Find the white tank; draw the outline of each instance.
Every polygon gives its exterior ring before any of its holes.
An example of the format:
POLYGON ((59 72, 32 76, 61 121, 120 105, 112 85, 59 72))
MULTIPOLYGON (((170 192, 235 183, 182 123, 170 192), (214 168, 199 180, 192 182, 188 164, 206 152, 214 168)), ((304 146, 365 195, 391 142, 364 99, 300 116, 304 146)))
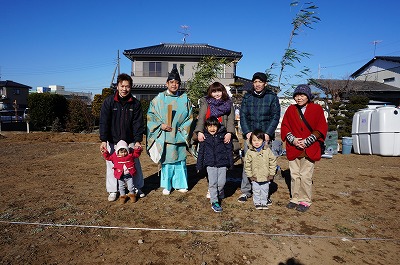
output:
POLYGON ((371 117, 371 133, 372 153, 377 155, 388 156, 400 156, 400 109, 395 107, 381 107, 373 111, 371 117))

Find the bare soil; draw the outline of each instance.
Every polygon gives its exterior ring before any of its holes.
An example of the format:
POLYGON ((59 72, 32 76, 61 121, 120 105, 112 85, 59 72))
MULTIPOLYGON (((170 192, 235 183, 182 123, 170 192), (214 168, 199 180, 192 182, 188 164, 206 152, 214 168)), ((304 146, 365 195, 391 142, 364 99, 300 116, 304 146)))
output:
POLYGON ((400 189, 400 158, 369 155, 334 155, 333 159, 323 159, 317 163, 314 178, 314 202, 309 211, 302 213, 285 208, 289 200, 287 181, 289 177, 287 157, 280 157, 278 162, 283 170, 283 178, 275 180, 277 191, 272 195, 273 203, 269 210, 255 210, 251 200, 242 204, 237 201, 240 191, 240 177, 242 168, 240 160, 230 172, 223 203, 223 213, 213 213, 206 198, 207 182, 205 174, 196 174, 194 157, 188 156, 190 187, 189 193, 172 192, 170 196, 163 196, 159 187, 158 168, 145 153, 140 157, 145 177, 145 197, 136 202, 120 205, 116 202, 108 202, 105 187, 105 163, 99 152, 98 134, 42 133, 25 133, 3 132, 0 136, 0 264, 247 264, 399 264, 400 256, 399 205, 400 189))

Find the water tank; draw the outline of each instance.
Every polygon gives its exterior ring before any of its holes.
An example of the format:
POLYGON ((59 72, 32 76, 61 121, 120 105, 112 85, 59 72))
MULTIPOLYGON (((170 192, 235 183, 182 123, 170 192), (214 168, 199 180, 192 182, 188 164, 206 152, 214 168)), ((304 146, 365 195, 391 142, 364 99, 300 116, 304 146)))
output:
POLYGON ((395 107, 381 107, 373 111, 371 117, 371 135, 372 153, 377 155, 388 156, 400 156, 400 109, 395 107))

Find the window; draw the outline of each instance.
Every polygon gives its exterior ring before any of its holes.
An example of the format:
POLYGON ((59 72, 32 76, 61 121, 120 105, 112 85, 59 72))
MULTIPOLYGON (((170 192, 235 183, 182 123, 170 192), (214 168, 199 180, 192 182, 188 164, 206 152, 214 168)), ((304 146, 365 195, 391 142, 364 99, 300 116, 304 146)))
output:
POLYGON ((179 69, 181 77, 182 76, 184 76, 184 67, 185 65, 184 64, 180 64, 180 69, 179 69))
POLYGON ((383 79, 383 83, 388 83, 396 81, 395 80, 395 78, 393 77, 389 78, 387 78, 383 79))
POLYGON ((167 76, 167 72, 168 62, 143 62, 143 76, 148 77, 162 77, 167 76))
POLYGON ((20 95, 20 89, 13 89, 13 94, 16 95, 20 95))
POLYGON ((149 62, 149 76, 153 77, 157 77, 161 76, 161 62, 149 62))

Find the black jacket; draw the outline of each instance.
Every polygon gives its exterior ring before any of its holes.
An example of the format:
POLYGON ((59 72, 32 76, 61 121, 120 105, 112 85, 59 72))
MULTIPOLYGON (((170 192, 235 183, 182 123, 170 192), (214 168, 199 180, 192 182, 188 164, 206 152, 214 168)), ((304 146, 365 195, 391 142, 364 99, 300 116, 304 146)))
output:
POLYGON ((107 97, 103 103, 100 114, 100 140, 103 142, 108 142, 116 144, 118 141, 123 140, 128 143, 142 142, 144 131, 144 124, 142 107, 139 101, 131 95, 124 105, 120 102, 118 95, 118 91, 112 96, 107 97))
POLYGON ((200 142, 197 161, 197 170, 202 170, 208 166, 215 167, 224 167, 231 168, 233 165, 233 150, 232 141, 226 145, 224 142, 224 137, 227 132, 226 131, 225 127, 221 127, 219 131, 214 135, 209 134, 207 130, 204 131, 205 139, 203 142, 200 142))

